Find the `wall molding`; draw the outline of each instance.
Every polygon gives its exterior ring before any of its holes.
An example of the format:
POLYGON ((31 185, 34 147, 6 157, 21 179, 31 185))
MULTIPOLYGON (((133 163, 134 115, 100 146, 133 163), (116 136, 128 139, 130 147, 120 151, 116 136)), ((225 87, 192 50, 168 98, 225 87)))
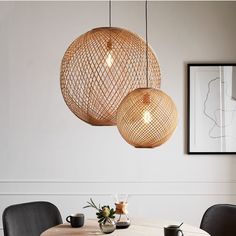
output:
POLYGON ((159 181, 153 180, 147 181, 96 181, 98 180, 90 181, 68 180, 50 179, 46 179, 42 180, 38 179, 0 179, 0 184, 3 183, 60 183, 65 184, 69 183, 88 184, 122 184, 124 183, 126 184, 149 183, 153 184, 158 183, 164 183, 162 184, 168 183, 175 183, 198 184, 203 184, 201 183, 207 184, 205 183, 214 184, 221 184, 232 183, 236 183, 236 180, 218 180, 220 181, 209 180, 203 181, 205 180, 179 180, 159 181))
POLYGON ((0 180, 0 196, 19 196, 23 195, 38 196, 42 195, 61 196, 106 196, 111 195, 114 191, 118 193, 126 193, 132 196, 204 196, 236 196, 236 181, 77 181, 72 180, 68 181, 62 180, 0 180))
MULTIPOLYGON (((12 193, 2 192, 1 194, 0 192, 0 196, 110 196, 113 194, 109 193, 100 193, 102 194, 94 193, 96 194, 92 193, 47 193, 49 192, 43 193, 31 193, 33 192, 25 193, 12 193)), ((236 196, 236 193, 142 193, 144 194, 138 193, 127 193, 130 197, 141 196, 145 197, 154 196, 236 196)))

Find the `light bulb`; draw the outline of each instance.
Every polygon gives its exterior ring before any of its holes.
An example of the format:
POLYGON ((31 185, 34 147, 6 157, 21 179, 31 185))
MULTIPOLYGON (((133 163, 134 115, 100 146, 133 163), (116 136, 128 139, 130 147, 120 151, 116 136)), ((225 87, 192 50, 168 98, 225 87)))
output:
POLYGON ((143 117, 144 123, 149 124, 152 120, 151 113, 150 112, 146 110, 143 114, 143 117))
POLYGON ((112 56, 111 51, 108 51, 107 55, 106 62, 109 68, 112 66, 114 60, 113 60, 112 56))

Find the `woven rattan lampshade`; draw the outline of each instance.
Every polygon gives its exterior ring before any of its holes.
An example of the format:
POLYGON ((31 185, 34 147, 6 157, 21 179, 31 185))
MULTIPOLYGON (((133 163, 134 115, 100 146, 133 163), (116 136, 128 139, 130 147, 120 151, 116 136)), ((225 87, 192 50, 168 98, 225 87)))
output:
POLYGON ((151 88, 139 88, 128 94, 121 103, 117 111, 117 126, 119 131, 124 139, 130 144, 136 147, 141 148, 151 148, 159 146, 168 140, 174 131, 177 125, 177 112, 175 104, 169 96, 160 90, 151 88))
MULTIPOLYGON (((88 123, 95 125, 115 125, 117 108, 124 97, 131 91, 139 87, 144 87, 146 83, 145 73, 146 69, 145 53, 146 47, 145 42, 137 35, 125 29, 110 27, 103 27, 94 29, 82 35, 71 44, 65 53, 62 61, 60 79, 62 94, 67 105, 76 116, 88 123)), ((159 64, 152 50, 148 47, 149 67, 149 83, 152 88, 160 88, 160 71, 159 64)))

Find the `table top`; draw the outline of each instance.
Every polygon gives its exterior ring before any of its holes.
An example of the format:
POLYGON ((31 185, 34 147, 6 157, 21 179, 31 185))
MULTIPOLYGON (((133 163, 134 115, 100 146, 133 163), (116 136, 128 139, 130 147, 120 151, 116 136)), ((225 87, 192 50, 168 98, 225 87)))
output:
MULTIPOLYGON (((164 236, 164 232, 163 228, 168 225, 172 224, 177 222, 167 222, 155 220, 132 220, 129 228, 125 229, 118 229, 114 231, 111 235, 116 236, 164 236)), ((73 228, 68 224, 64 224, 56 226, 47 230, 40 235, 42 236, 75 236, 98 235, 104 235, 100 230, 97 220, 90 220, 86 219, 84 227, 78 228, 73 228)), ((209 234, 202 230, 196 227, 190 225, 182 224, 181 228, 185 236, 209 236, 209 234)))

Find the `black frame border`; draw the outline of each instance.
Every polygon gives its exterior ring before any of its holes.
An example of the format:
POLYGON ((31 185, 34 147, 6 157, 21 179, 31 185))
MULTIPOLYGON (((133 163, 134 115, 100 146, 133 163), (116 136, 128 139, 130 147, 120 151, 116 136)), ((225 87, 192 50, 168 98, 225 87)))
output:
POLYGON ((208 154, 221 155, 236 155, 236 152, 196 152, 190 151, 190 71, 191 67, 200 66, 204 67, 207 66, 236 66, 236 63, 188 63, 187 66, 187 105, 187 144, 187 154, 194 155, 204 155, 208 154))

